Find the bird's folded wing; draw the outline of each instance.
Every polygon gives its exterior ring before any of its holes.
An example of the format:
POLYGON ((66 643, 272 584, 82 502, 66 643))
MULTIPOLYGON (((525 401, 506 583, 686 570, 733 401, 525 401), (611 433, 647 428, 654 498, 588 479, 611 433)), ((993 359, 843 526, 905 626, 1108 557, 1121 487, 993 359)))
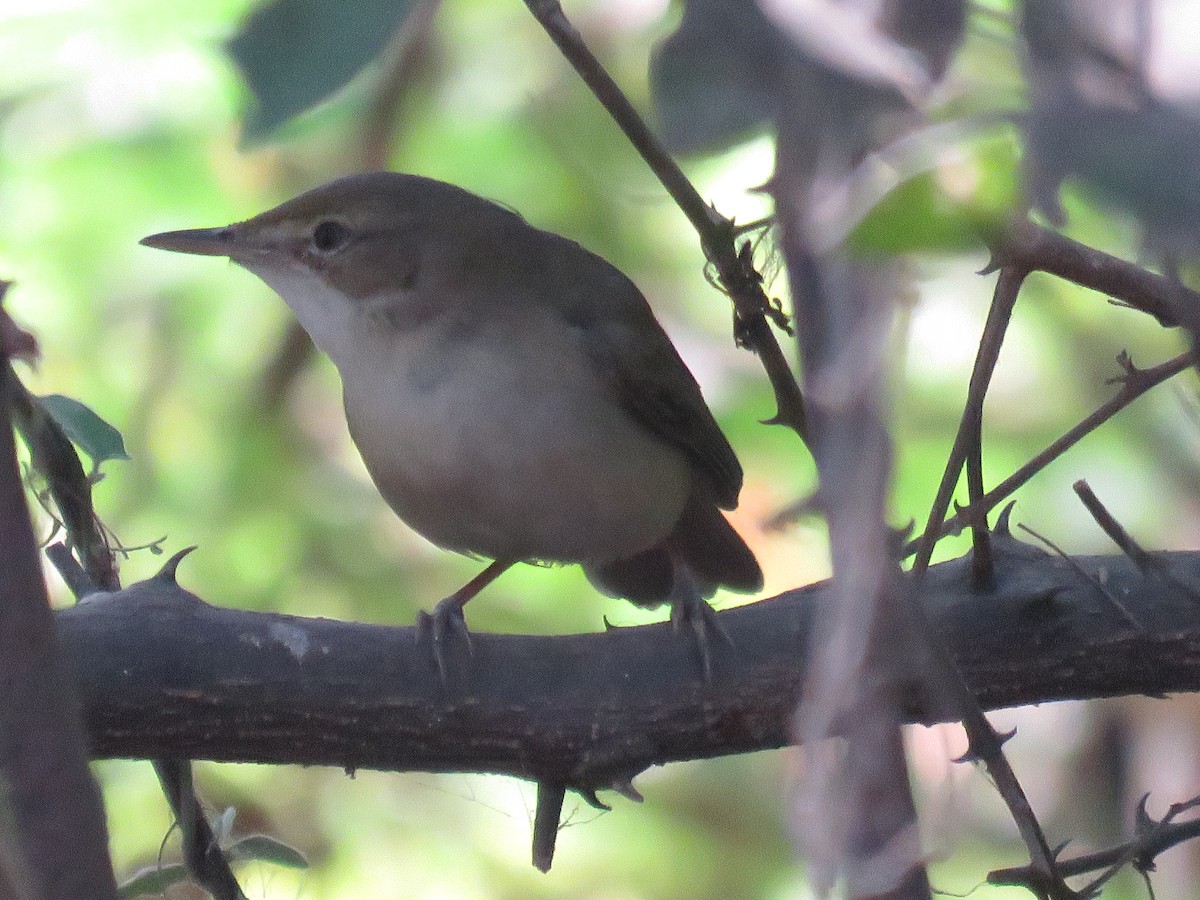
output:
POLYGON ((619 318, 604 318, 590 323, 587 342, 588 352, 602 377, 624 408, 641 424, 661 439, 683 451, 707 478, 714 499, 722 509, 736 508, 743 477, 742 469, 732 449, 710 412, 692 375, 647 307, 645 319, 637 324, 635 337, 630 323, 619 318))

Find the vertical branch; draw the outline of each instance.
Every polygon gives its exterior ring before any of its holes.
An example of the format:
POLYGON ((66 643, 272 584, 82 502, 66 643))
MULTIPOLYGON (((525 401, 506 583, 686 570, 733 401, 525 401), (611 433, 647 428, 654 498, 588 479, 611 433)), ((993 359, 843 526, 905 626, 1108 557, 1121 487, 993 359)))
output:
POLYGON ((105 818, 99 791, 88 768, 85 736, 56 637, 17 461, 10 411, 16 377, 5 355, 0 366, 0 799, 4 815, 0 820, 0 895, 35 898, 117 898, 117 890, 109 856, 105 818))
MULTIPOLYGON (((44 475, 61 514, 71 543, 80 557, 85 578, 75 579, 93 589, 119 590, 120 582, 110 552, 94 516, 91 489, 73 445, 56 423, 46 414, 6 364, 5 369, 5 409, 13 410, 36 467, 44 475)), ((187 760, 155 759, 152 764, 181 827, 185 859, 191 876, 220 900, 245 900, 243 895, 193 791, 190 764, 187 760)), ((0 431, 11 435, 11 429, 0 427, 0 431)), ((92 896, 83 892, 74 896, 92 896)))
POLYGON ((426 58, 434 23, 443 0, 422 0, 410 12, 398 30, 384 56, 384 66, 371 99, 361 142, 362 171, 369 172, 388 168, 397 140, 401 110, 422 69, 422 60, 426 58))
POLYGON ((797 303, 798 326, 805 339, 805 363, 813 447, 820 479, 820 497, 829 526, 834 578, 813 632, 804 701, 797 718, 800 741, 813 750, 799 803, 798 827, 819 889, 844 874, 851 897, 928 897, 929 887, 921 862, 920 844, 901 735, 898 696, 906 623, 899 574, 884 519, 891 464, 891 443, 879 413, 882 334, 891 309, 886 284, 877 271, 843 261, 820 260, 808 251, 793 181, 782 160, 774 182, 784 250, 797 303), (827 737, 842 735, 847 745, 844 753, 830 758, 827 737))
POLYGON ((814 185, 840 180, 858 159, 857 134, 848 140, 801 111, 827 107, 836 96, 858 111, 871 102, 856 88, 816 78, 798 69, 787 72, 785 90, 800 95, 811 89, 810 102, 781 103, 777 165, 771 184, 795 308, 821 502, 828 523, 833 579, 813 627, 803 701, 797 715, 797 734, 806 749, 806 773, 797 798, 796 825, 817 890, 827 890, 842 876, 850 897, 927 898, 929 894, 903 744, 898 692, 909 664, 904 636, 910 627, 900 573, 885 518, 891 471, 891 440, 882 415, 884 358, 894 305, 894 286, 884 269, 837 254, 817 255, 813 236, 814 185), (815 174, 807 163, 818 156, 829 169, 815 174), (826 739, 835 735, 845 740, 844 751, 826 739))

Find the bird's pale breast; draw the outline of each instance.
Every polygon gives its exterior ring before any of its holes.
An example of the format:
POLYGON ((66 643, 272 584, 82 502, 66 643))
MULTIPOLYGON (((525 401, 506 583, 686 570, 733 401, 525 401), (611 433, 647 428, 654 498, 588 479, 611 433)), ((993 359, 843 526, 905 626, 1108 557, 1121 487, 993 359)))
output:
POLYGON ((641 426, 606 391, 579 343, 580 335, 547 309, 534 307, 509 316, 455 321, 443 318, 414 330, 355 342, 360 352, 342 364, 347 417, 352 435, 379 490, 398 515, 419 533, 440 546, 492 557, 570 562, 602 562, 631 555, 660 542, 674 528, 691 487, 691 468, 681 454, 641 426))

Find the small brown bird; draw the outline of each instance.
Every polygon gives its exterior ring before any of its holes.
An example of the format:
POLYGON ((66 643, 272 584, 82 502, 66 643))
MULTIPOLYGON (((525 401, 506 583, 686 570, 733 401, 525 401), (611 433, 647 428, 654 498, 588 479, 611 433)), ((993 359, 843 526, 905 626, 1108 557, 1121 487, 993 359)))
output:
POLYGON ((648 608, 671 602, 673 620, 695 629, 708 671, 707 632, 715 628, 705 597, 719 587, 753 593, 763 580, 752 553, 719 511, 736 507, 743 477, 741 466, 702 398, 697 384, 635 285, 615 267, 566 238, 533 227, 517 214, 450 184, 408 174, 375 173, 347 177, 314 189, 256 217, 227 227, 167 232, 142 239, 146 246, 193 254, 224 256, 257 275, 279 294, 341 374, 349 431, 381 496, 404 522, 438 546, 495 560, 479 576, 437 605, 432 618, 434 650, 444 680, 449 634, 465 633, 464 604, 516 561, 579 563, 598 590, 648 608))

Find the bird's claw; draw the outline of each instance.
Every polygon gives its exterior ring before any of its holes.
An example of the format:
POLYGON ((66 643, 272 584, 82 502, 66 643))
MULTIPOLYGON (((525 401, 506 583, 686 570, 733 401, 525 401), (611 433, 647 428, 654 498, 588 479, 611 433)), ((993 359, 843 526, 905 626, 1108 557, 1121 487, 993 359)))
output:
POLYGON ((451 673, 460 673, 465 669, 460 656, 454 651, 460 642, 465 643, 468 658, 474 658, 474 648, 470 633, 466 625, 462 604, 453 596, 439 602, 431 613, 420 612, 417 628, 418 640, 430 640, 432 653, 443 687, 449 687, 451 673))
POLYGON ((718 620, 712 607, 701 597, 690 592, 684 595, 673 598, 671 606, 671 620, 673 628, 678 632, 686 627, 690 628, 700 660, 705 684, 713 682, 714 660, 714 643, 720 643, 733 648, 733 642, 728 633, 718 620))

